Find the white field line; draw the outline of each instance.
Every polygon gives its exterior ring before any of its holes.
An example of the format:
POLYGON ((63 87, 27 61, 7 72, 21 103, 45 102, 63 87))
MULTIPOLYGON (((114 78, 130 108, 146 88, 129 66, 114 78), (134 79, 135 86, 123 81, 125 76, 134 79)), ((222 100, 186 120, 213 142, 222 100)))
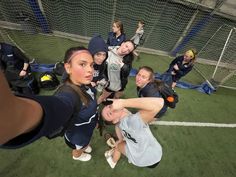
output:
POLYGON ((211 127, 228 128, 236 128, 236 124, 232 124, 216 123, 210 123, 194 122, 186 122, 170 121, 153 121, 155 122, 151 122, 150 125, 159 125, 176 126, 182 126, 199 127, 211 127))

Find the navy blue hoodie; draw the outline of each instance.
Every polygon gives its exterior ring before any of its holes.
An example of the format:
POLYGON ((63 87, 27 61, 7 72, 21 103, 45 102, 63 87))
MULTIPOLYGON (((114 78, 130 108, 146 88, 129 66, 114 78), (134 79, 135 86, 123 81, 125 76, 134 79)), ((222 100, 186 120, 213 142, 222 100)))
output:
MULTIPOLYGON (((106 52, 106 53, 108 57, 108 47, 104 40, 103 39, 100 35, 95 35, 90 41, 88 47, 88 49, 94 58, 94 55, 99 52, 106 52)), ((94 66, 94 73, 93 80, 91 81, 96 82, 104 78, 105 78, 104 72, 105 66, 105 59, 104 62, 100 65, 99 65, 95 63, 94 66)))

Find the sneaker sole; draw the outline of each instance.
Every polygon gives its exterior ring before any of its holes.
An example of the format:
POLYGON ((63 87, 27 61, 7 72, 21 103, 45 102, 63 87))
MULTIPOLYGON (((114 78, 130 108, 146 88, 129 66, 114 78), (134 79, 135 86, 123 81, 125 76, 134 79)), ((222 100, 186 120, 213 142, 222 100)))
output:
POLYGON ((75 156, 71 157, 75 160, 81 161, 84 162, 91 160, 91 154, 89 158, 90 159, 82 160, 84 159, 80 159, 80 157, 73 157, 75 156))

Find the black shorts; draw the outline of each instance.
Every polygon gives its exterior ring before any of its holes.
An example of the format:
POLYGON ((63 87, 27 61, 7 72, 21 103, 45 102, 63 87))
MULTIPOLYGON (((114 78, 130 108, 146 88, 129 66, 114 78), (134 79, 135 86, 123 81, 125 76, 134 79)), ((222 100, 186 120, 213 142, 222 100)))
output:
MULTIPOLYGON (((64 137, 65 142, 68 146, 69 147, 72 149, 76 149, 76 146, 70 142, 64 137)), ((85 148, 87 145, 85 147, 84 145, 81 149, 85 148)))
POLYGON ((109 89, 106 87, 105 90, 110 93, 114 93, 122 91, 124 91, 124 88, 117 91, 113 91, 109 89))
POLYGON ((154 168, 158 166, 160 162, 160 161, 152 165, 146 167, 149 168, 154 168))
POLYGON ((116 92, 109 89, 106 87, 105 90, 110 93, 114 93, 116 92))

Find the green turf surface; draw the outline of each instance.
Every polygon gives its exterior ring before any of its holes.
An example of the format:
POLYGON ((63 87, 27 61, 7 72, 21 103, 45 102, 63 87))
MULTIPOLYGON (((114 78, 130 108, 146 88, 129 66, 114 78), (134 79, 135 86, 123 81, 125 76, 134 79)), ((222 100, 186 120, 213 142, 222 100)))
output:
MULTIPOLYGON (((0 150, 0 177, 66 177, 72 177, 76 176, 83 177, 139 177, 149 177, 153 176, 166 177, 173 177, 177 176, 186 177, 232 177, 236 176, 236 140, 235 136, 236 132, 236 128, 220 128, 198 127, 183 127, 152 125, 151 128, 153 133, 163 147, 163 158, 159 166, 155 169, 139 168, 128 163, 126 158, 123 156, 113 171, 105 161, 104 153, 107 148, 103 138, 99 136, 98 130, 95 130, 91 144, 93 148, 92 157, 91 161, 87 162, 74 161, 71 157, 71 151, 64 142, 63 138, 57 138, 53 140, 49 140, 43 138, 28 146, 17 150, 0 150)), ((236 91, 221 88, 211 95, 204 94, 194 90, 175 88, 179 96, 179 102, 176 109, 169 109, 167 113, 161 120, 166 121, 208 122, 216 123, 236 123, 236 111, 235 107, 236 101, 236 91)), ((79 44, 66 39, 50 38, 49 46, 45 41, 47 38, 35 36, 33 39, 40 45, 35 46, 26 41, 22 46, 31 46, 30 54, 39 59, 41 63, 48 63, 55 62, 57 58, 62 56, 67 47, 79 44), (39 52, 35 47, 40 48, 39 52), (56 45, 51 45, 53 41, 56 45)), ((133 63, 134 68, 144 65, 152 66, 155 71, 164 72, 167 68, 171 58, 145 54, 141 54, 141 59, 133 63)), ((125 98, 136 97, 136 90, 134 78, 130 78, 125 93, 125 98)), ((184 78, 184 81, 195 83, 199 82, 203 79, 193 71, 184 78)), ((46 95, 54 93, 42 90, 41 94, 46 95)), ((20 40, 25 40, 22 36, 20 40)), ((111 126, 106 129, 112 129, 111 126)))
POLYGON ((220 177, 224 176, 231 177, 235 176, 236 155, 235 150, 236 142, 235 137, 236 129, 208 128, 177 127, 159 126, 152 126, 153 133, 162 145, 163 149, 163 158, 159 166, 155 169, 139 168, 128 163, 126 158, 122 157, 115 169, 112 170, 108 165, 103 154, 106 147, 103 138, 98 135, 98 131, 96 129, 92 142, 93 150, 92 154, 93 156, 91 161, 87 162, 72 161, 70 149, 64 144, 63 138, 59 138, 50 141, 44 138, 27 147, 17 150, 0 150, 0 157, 1 163, 0 172, 0 176, 8 177, 23 176, 21 177, 30 176, 38 177, 45 176, 52 176, 62 177, 66 176, 70 177, 77 176, 95 176, 93 177, 128 176, 132 177, 141 176, 163 176, 170 177, 174 176, 195 177, 210 177, 208 176, 220 177))
POLYGON ((10 36, 11 36, 11 40, 12 44, 17 45, 22 49, 25 51, 26 55, 30 58, 35 58, 36 62, 45 63, 54 63, 58 61, 62 61, 66 50, 71 47, 86 45, 79 42, 64 38, 61 38, 49 35, 41 34, 34 35, 30 35, 20 31, 8 30, 7 31, 10 36))

